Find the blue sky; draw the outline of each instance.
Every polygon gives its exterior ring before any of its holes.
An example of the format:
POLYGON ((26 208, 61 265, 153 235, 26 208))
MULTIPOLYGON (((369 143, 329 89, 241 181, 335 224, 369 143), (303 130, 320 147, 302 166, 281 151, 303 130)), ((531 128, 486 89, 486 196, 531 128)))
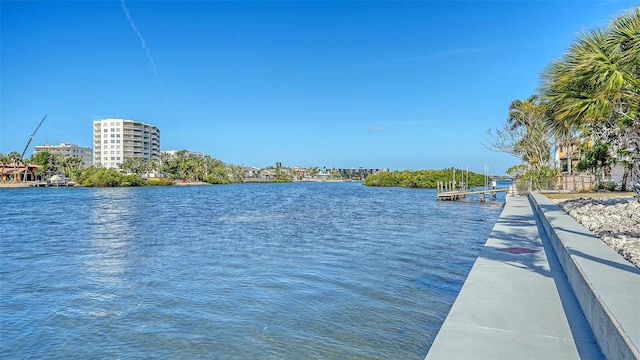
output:
POLYGON ((161 131, 161 150, 184 149, 201 152, 228 163, 265 167, 280 162, 287 166, 354 167, 402 169, 432 169, 457 166, 483 173, 485 163, 495 175, 520 162, 507 155, 489 151, 481 144, 489 139, 486 130, 501 126, 511 100, 525 98, 536 92, 541 71, 551 60, 559 58, 580 33, 595 26, 606 26, 610 19, 639 4, 639 0, 621 1, 233 1, 43 1, 1 1, 0 152, 22 151, 39 120, 48 115, 26 154, 31 155, 34 145, 68 142, 92 147, 92 121, 104 118, 127 118, 156 125, 161 131))

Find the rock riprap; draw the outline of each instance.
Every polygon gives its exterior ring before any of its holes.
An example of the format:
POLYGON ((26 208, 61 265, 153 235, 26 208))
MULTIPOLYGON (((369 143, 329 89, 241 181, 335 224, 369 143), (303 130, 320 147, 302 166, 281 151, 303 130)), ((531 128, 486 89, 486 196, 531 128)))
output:
POLYGON ((559 206, 575 219, 634 265, 640 268, 640 202, 632 197, 620 197, 616 198, 582 198, 566 200, 556 200, 559 206))

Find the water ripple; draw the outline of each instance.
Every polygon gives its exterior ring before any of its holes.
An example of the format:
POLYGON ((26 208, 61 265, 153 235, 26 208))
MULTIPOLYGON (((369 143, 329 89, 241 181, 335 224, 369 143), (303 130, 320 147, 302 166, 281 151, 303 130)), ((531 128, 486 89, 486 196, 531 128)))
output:
POLYGON ((0 189, 3 204, 0 210, 5 235, 1 240, 0 358, 163 358, 278 359, 384 358, 423 359, 501 209, 471 201, 452 203, 437 202, 432 190, 368 188, 356 183, 313 183, 309 184, 257 184, 201 187, 78 189, 0 189))

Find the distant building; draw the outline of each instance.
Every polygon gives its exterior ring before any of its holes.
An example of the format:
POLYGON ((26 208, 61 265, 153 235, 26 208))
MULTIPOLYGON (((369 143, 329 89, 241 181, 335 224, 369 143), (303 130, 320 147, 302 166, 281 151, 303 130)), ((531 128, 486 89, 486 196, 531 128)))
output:
POLYGON ((203 158, 204 154, 197 152, 186 150, 168 150, 166 151, 162 151, 162 153, 166 153, 172 156, 176 156, 179 153, 183 154, 189 157, 196 158, 203 158))
POLYGON ((0 162, 0 166, 1 172, 0 178, 2 182, 13 181, 17 182, 20 181, 36 181, 36 173, 38 170, 39 166, 33 164, 15 163, 4 163, 0 162))
MULTIPOLYGON (((625 165, 631 162, 630 156, 618 156, 611 159, 608 165, 601 169, 601 174, 593 169, 584 170, 578 174, 592 174, 598 176, 589 182, 586 182, 588 186, 593 186, 594 181, 604 185, 608 181, 612 181, 615 188, 630 189, 631 183, 631 169, 625 165)), ((564 184, 574 182, 572 175, 578 173, 576 170, 578 163, 583 159, 584 154, 579 145, 574 144, 569 147, 562 145, 555 150, 554 161, 556 168, 560 169, 562 173, 562 178, 561 182, 564 184), (571 171, 568 171, 568 164, 571 163, 571 171), (571 161, 569 161, 569 155, 571 155, 571 161)), ((568 185, 563 188, 566 190, 587 190, 585 188, 568 185)), ((588 146, 593 146, 593 140, 587 140, 588 146)))
POLYGON ((554 155, 554 159, 555 167, 561 169, 562 172, 567 172, 572 173, 580 160, 582 155, 579 146, 574 144, 569 147, 565 145, 561 145, 556 148, 554 155), (573 169, 568 169, 568 164, 571 163, 571 168, 573 169), (571 155, 571 161, 569 161, 569 155, 571 155))
POLYGON ((338 173, 343 179, 359 179, 364 180, 367 176, 375 174, 382 172, 386 172, 390 170, 383 168, 379 168, 375 169, 371 168, 339 168, 333 170, 334 173, 338 173))
POLYGON ((248 167, 243 167, 244 175, 244 182, 267 182, 272 181, 276 179, 276 175, 275 171, 270 170, 266 169, 260 169, 256 167, 248 167))
POLYGON ((52 145, 44 144, 46 145, 35 146, 35 153, 46 152, 56 155, 60 156, 62 158, 67 158, 72 157, 81 159, 81 167, 85 168, 92 164, 92 159, 93 153, 91 148, 85 147, 81 147, 77 145, 69 143, 62 143, 59 145, 52 145))
POLYGON ((160 152, 160 131, 156 126, 132 120, 122 119, 103 119, 94 121, 93 130, 93 141, 94 145, 93 162, 96 165, 101 165, 108 168, 118 168, 126 159, 133 158, 142 158, 147 160, 158 159, 160 152))

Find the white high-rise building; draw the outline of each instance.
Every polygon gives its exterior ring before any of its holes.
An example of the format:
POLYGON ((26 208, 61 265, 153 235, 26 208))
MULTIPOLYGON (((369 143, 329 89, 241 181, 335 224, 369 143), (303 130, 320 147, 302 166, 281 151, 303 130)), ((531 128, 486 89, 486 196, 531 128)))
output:
POLYGON ((93 160, 94 165, 101 165, 108 168, 118 168, 127 158, 142 158, 148 160, 159 158, 160 150, 160 131, 156 126, 136 121, 124 119, 104 119, 94 121, 93 130, 93 141, 94 145, 93 160))
POLYGON ((43 145, 35 146, 35 153, 44 152, 49 152, 49 153, 61 156, 63 158, 73 157, 81 159, 81 167, 89 167, 92 163, 92 149, 87 147, 81 147, 77 145, 69 143, 62 143, 59 145, 49 145, 47 144, 43 145))

